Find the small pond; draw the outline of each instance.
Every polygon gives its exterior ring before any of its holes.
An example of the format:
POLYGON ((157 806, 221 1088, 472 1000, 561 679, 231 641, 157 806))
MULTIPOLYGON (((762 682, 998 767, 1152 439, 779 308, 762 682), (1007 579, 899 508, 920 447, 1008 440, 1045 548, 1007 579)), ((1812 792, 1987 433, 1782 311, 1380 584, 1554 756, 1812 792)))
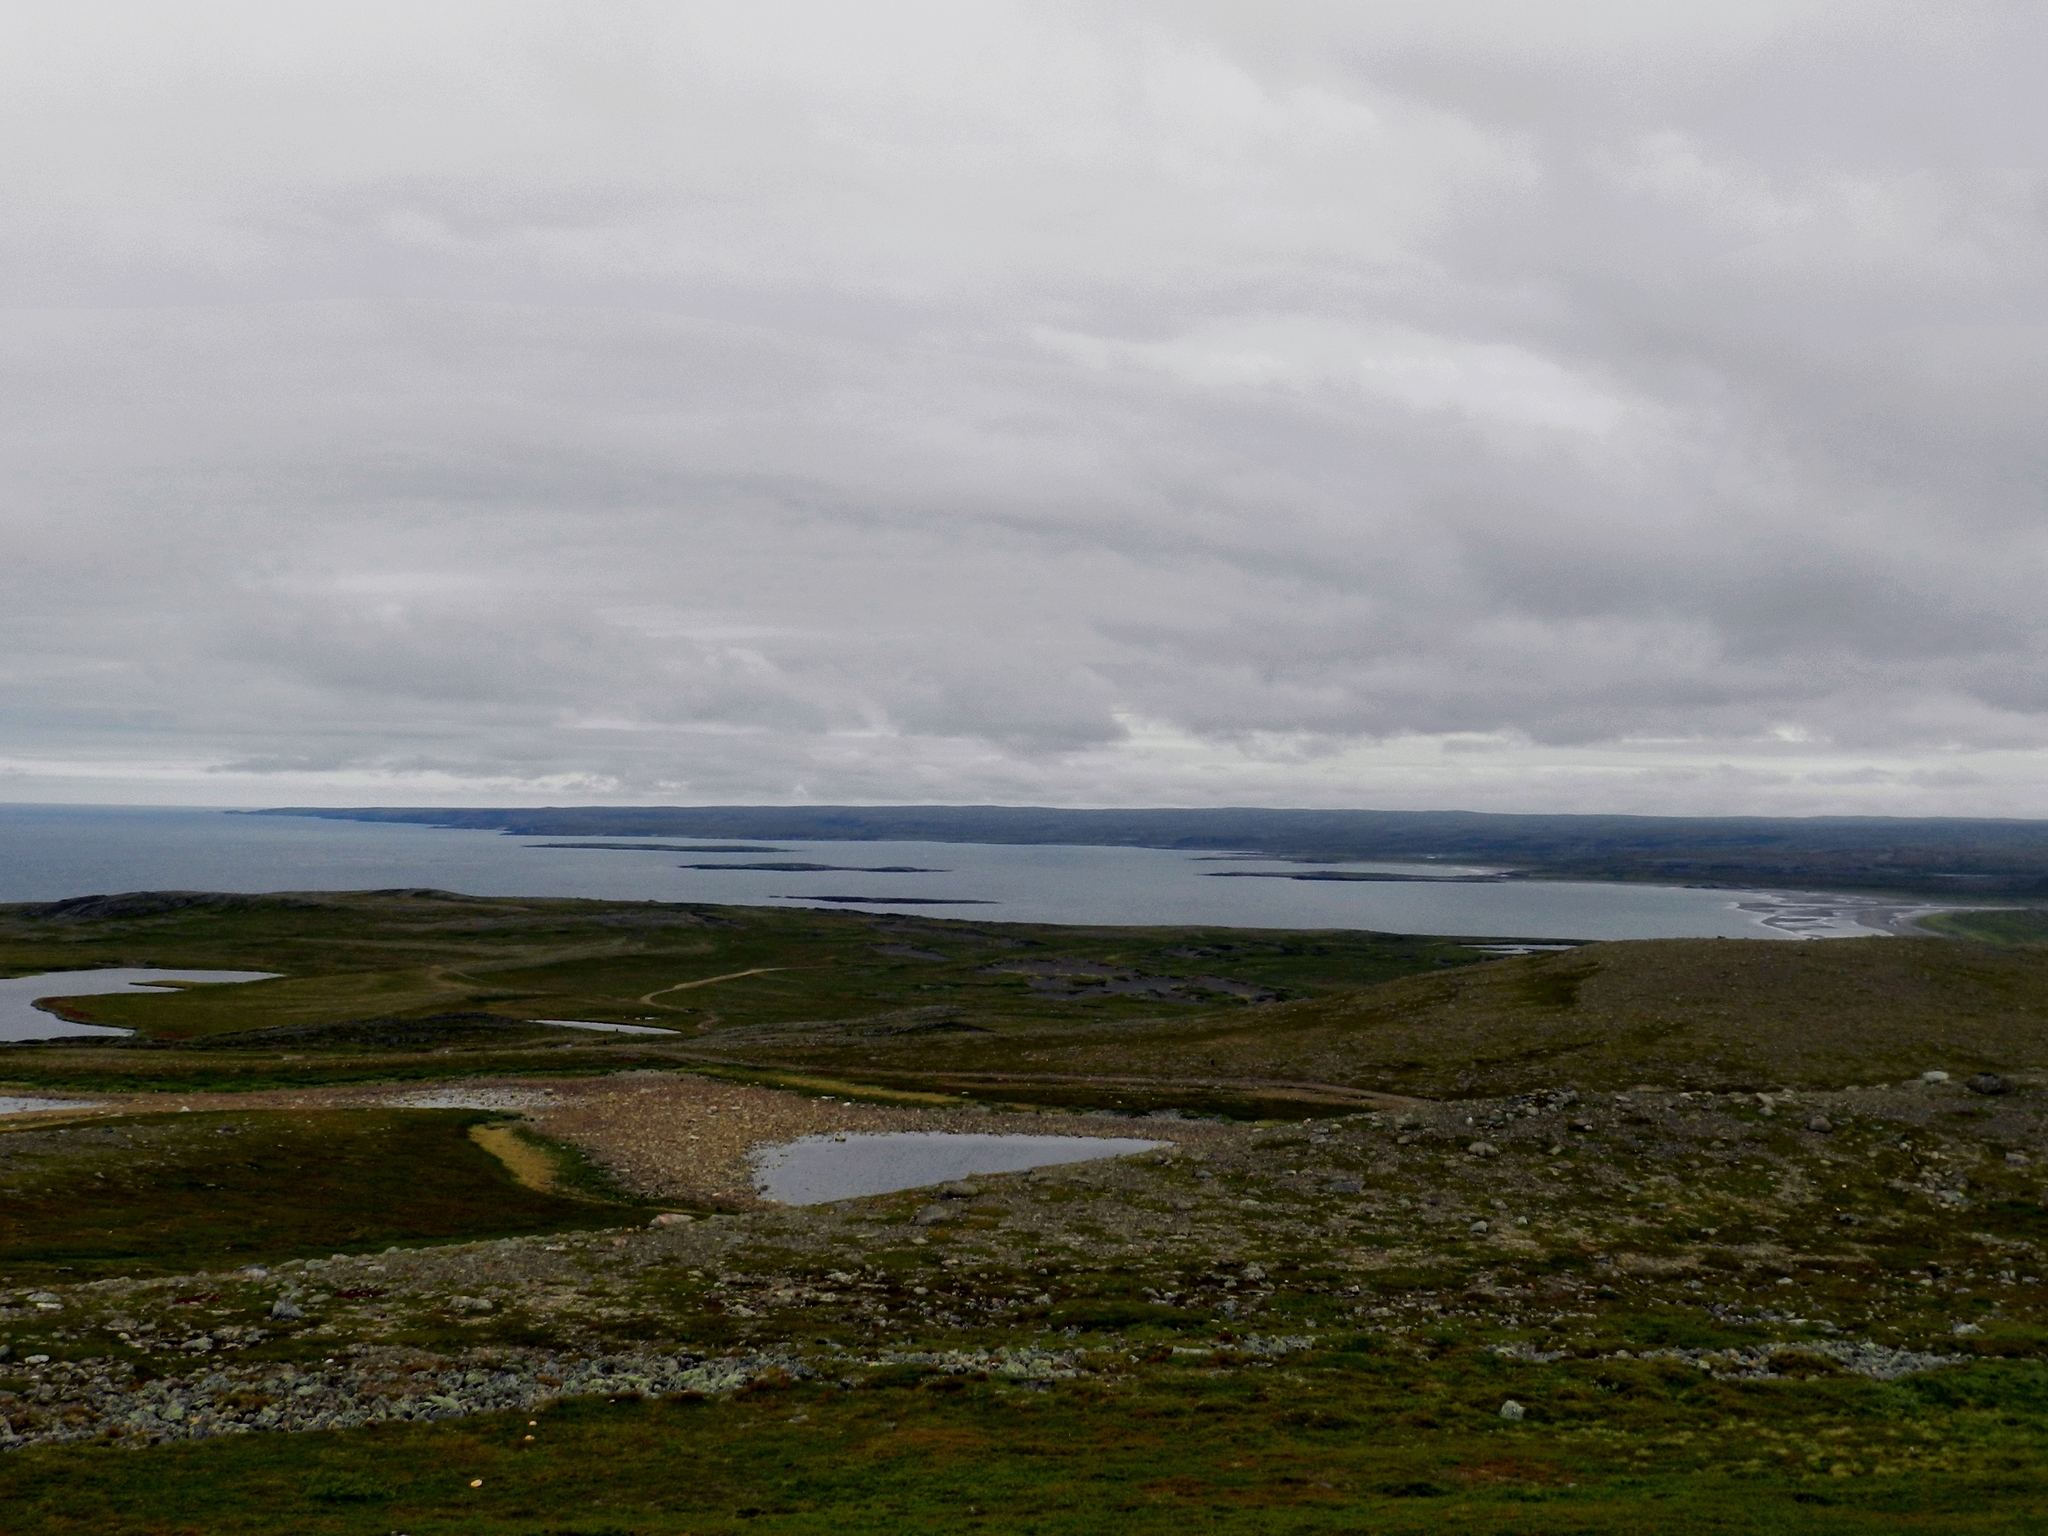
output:
POLYGON ((93 1036, 124 1037, 132 1033, 124 1029, 71 1022, 32 1006, 37 999, 144 992, 167 983, 234 983, 270 979, 277 973, 197 970, 163 970, 132 968, 105 968, 0 978, 0 1042, 93 1036))
POLYGON ((976 1175, 1015 1172, 1039 1167, 1108 1158, 1156 1149, 1168 1143, 1148 1139, 1060 1135, 896 1132, 824 1134, 755 1149, 750 1155, 756 1187, 765 1198, 789 1205, 809 1205, 927 1186, 976 1175))

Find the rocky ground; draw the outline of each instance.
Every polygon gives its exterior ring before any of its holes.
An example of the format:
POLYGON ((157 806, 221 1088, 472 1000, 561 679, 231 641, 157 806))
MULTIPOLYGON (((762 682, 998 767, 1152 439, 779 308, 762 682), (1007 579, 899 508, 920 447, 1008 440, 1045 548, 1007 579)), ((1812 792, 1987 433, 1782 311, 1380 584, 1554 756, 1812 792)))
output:
POLYGON ((1111 1380, 1146 1361, 1180 1357, 1235 1371, 1357 1337, 1419 1358, 1474 1345, 1517 1360, 1669 1360, 1714 1377, 1851 1374, 1886 1380, 1985 1355, 2037 1358, 2048 1344, 2045 1085, 2028 1079, 1912 1082, 1800 1094, 1538 1093, 1507 1099, 1435 1103, 1288 1125, 913 1110, 840 1104, 661 1073, 570 1084, 463 1085, 458 1094, 517 1093, 543 1130, 581 1144, 629 1186, 699 1213, 629 1230, 294 1260, 269 1269, 0 1292, 0 1445, 109 1437, 128 1443, 533 1408, 563 1396, 724 1392, 771 1373, 836 1382, 905 1366, 1033 1386, 1076 1374, 1111 1380), (762 1207, 738 1178, 754 1142, 831 1129, 1014 1128, 1168 1138, 1163 1151, 804 1209, 762 1207))
MULTIPOLYGON (((782 1091, 670 1071, 628 1071, 601 1077, 482 1078, 428 1088, 371 1085, 230 1093, 105 1095, 86 1109, 10 1116, 10 1125, 48 1124, 143 1113, 368 1107, 498 1109, 521 1115, 544 1135, 582 1147, 635 1193, 684 1208, 755 1209, 766 1205, 754 1188, 748 1154, 756 1147, 812 1135, 901 1131, 1045 1132, 1048 1122, 1037 1111, 1001 1112, 966 1103, 914 1106, 782 1091)), ((1115 1116, 1059 1117, 1062 1134, 1127 1135, 1126 1122, 1115 1116)), ((1184 1143, 1198 1146, 1227 1133, 1215 1122, 1187 1121, 1174 1133, 1184 1143)))

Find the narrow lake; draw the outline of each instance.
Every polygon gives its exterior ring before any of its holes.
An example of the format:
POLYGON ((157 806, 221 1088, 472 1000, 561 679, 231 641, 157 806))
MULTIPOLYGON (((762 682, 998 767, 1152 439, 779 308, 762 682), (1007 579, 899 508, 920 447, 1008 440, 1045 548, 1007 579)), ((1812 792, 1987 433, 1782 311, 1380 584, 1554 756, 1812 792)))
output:
POLYGON ((71 1022, 32 1006, 37 999, 162 991, 160 983, 235 983, 269 979, 276 973, 227 971, 105 968, 0 978, 0 1042, 95 1036, 123 1038, 131 1032, 122 1029, 71 1022))
POLYGON ((1151 1150, 1168 1143, 1147 1139, 1048 1135, 920 1132, 818 1134, 751 1152, 756 1187, 765 1198, 787 1205, 809 1205, 935 1185, 980 1174, 996 1174, 1114 1157, 1151 1150))
POLYGON ((278 817, 246 817, 205 810, 0 806, 0 901, 40 901, 135 890, 352 890, 423 886, 468 893, 832 908, 1034 923, 1361 929, 1531 939, 1865 936, 1880 931, 1903 910, 1899 902, 1866 897, 1730 891, 1583 882, 1331 878, 1337 876, 1472 874, 1438 867, 1353 864, 1308 867, 1266 859, 1144 848, 972 844, 780 841, 719 850, 657 838, 615 838, 600 846, 480 831, 278 817))

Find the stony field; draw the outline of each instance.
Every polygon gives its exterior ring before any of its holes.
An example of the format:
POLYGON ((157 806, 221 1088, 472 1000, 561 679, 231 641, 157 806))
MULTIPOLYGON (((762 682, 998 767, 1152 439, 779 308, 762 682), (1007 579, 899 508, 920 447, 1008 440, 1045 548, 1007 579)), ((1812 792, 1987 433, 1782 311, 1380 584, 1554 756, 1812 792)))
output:
MULTIPOLYGON (((1883 1381, 1988 1357, 2032 1356, 2044 1337, 2044 1091, 2034 1084, 1919 1083, 1804 1094, 1545 1093, 1274 1126, 1064 1115, 994 1117, 837 1106, 757 1090, 639 1078, 609 1089, 665 1108, 589 1141, 622 1180, 658 1197, 675 1192, 674 1163, 703 1137, 758 1132, 973 1122, 1170 1138, 1169 1150, 815 1208, 715 1210, 697 1188, 696 1213, 643 1227, 287 1261, 242 1270, 6 1292, 0 1407, 8 1445, 110 1436, 129 1444, 269 1429, 319 1429, 519 1407, 578 1393, 713 1391, 770 1371, 833 1381, 904 1363, 1033 1385, 1083 1374, 1112 1379, 1161 1360, 1247 1369, 1363 1334, 1420 1360, 1456 1346, 1531 1365, 1668 1359, 1721 1381, 1845 1374, 1883 1381)), ((577 1084, 525 1085, 541 1122, 560 1133, 603 1096, 577 1084)), ((1934 1451, 1902 1441, 1844 1459, 1877 1476, 1934 1451)), ((1523 1407, 1543 1420, 1570 1421, 1532 1388, 1523 1407)))
MULTIPOLYGON (((299 1025, 243 1052, 234 1035, 20 1052, 10 1093, 69 1091, 96 1107, 5 1121, 0 1150, 0 1493, 12 1531, 505 1533, 509 1536, 936 1530, 1249 1532, 2024 1531, 2048 1526, 2048 1052, 2037 1049, 2048 991, 2032 951, 1957 944, 1602 946, 1486 965, 1430 945, 1320 949, 1313 937, 1146 939, 1147 950, 1307 996, 1272 1004, 1213 992, 1199 1005, 1085 986, 1085 965, 1142 976, 1111 933, 1018 979, 988 949, 1059 947, 1040 934, 920 923, 918 954, 959 953, 955 989, 1017 987, 1024 1012, 879 1013, 850 992, 819 1022, 826 981, 803 981, 806 1019, 668 1044, 546 1043, 529 1022, 442 1012, 448 988, 602 988, 577 922, 672 944, 613 994, 775 956, 762 934, 692 913, 518 910, 399 893, 381 949, 477 950, 462 967, 338 972, 289 996, 307 1013, 410 987, 415 1015, 299 1025), (750 1150, 799 1135, 896 1130, 1036 1131, 1160 1140, 1159 1151, 795 1209, 765 1203, 750 1183, 750 1150), (490 970, 491 923, 510 924, 523 971, 490 970), (1328 967, 1408 968, 1346 993, 1328 967)), ((214 924, 212 958, 283 970, 303 934, 259 904, 272 952, 236 948, 217 910, 141 902, 52 938, 141 963, 153 922, 214 924)), ((797 937, 875 966, 873 928, 832 916, 797 937)))

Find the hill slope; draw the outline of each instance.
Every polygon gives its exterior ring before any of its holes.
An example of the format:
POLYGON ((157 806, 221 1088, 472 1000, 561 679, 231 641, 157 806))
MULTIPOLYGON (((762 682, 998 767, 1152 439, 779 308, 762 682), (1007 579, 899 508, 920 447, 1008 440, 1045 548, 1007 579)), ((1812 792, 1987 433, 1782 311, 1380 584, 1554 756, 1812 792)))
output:
POLYGON ((1931 939, 1794 943, 1679 939, 1606 944, 1405 978, 1345 993, 1199 1019, 1056 1035, 1038 1032, 901 1045, 812 1042, 774 1054, 848 1069, 897 1067, 958 1076, 977 1072, 1222 1081, 1312 1082, 1430 1097, 1505 1095, 1558 1086, 1611 1090, 1645 1082, 1673 1088, 1825 1087, 1911 1077, 1933 1068, 1956 1074, 2048 1068, 2048 955, 1931 939))

